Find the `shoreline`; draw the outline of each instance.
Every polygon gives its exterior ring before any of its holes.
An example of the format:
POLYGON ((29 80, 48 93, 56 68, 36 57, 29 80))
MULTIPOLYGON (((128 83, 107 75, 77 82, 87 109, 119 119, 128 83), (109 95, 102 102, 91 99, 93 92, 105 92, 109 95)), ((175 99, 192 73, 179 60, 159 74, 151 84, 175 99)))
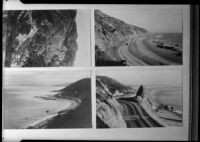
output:
POLYGON ((142 41, 145 46, 149 48, 148 49, 153 53, 156 54, 162 58, 164 59, 162 60, 164 60, 171 65, 181 65, 182 63, 182 57, 179 57, 174 54, 177 52, 165 49, 161 49, 156 47, 154 43, 153 43, 151 39, 145 39, 142 41))
MULTIPOLYGON (((66 114, 70 111, 77 108, 80 104, 80 102, 79 102, 74 98, 75 99, 69 98, 70 99, 65 98, 61 98, 64 99, 68 100, 69 104, 66 108, 66 106, 63 108, 57 111, 57 113, 55 114, 50 115, 34 122, 25 128, 26 129, 32 129, 45 128, 46 124, 47 126, 49 122, 50 124, 50 121, 54 119, 55 117, 59 116, 59 112, 63 112, 62 116, 63 115, 66 114)), ((57 99, 62 99, 58 97, 57 99)))
POLYGON ((155 114, 151 108, 151 107, 147 99, 155 94, 153 93, 157 91, 158 90, 154 90, 150 92, 148 96, 145 96, 142 102, 142 104, 141 104, 148 114, 156 120, 160 122, 159 123, 163 124, 164 127, 167 127, 172 126, 170 124, 166 122, 167 120, 172 122, 170 123, 173 123, 173 126, 183 126, 182 125, 182 119, 181 120, 177 119, 170 117, 164 117, 166 118, 158 116, 158 114, 155 114), (181 121, 181 122, 176 123, 178 121, 176 120, 180 121, 181 121), (179 124, 180 123, 181 123, 181 125, 179 124))
POLYGON ((151 111, 148 105, 149 105, 146 97, 145 97, 141 104, 141 105, 145 111, 146 111, 148 115, 156 121, 161 125, 164 127, 167 127, 169 125, 166 125, 161 119, 160 120, 158 116, 151 111))

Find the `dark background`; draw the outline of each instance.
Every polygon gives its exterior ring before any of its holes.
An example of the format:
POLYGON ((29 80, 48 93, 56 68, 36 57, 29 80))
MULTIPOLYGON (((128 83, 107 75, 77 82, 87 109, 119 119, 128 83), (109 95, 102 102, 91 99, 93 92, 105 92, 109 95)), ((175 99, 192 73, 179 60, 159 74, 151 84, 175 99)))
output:
MULTIPOLYGON (((146 1, 140 0, 123 0, 119 1, 115 0, 114 3, 112 1, 104 0, 97 0, 89 1, 83 0, 85 1, 77 0, 65 0, 67 1, 57 0, 52 1, 48 0, 19 0, 23 3, 32 4, 190 4, 191 6, 190 14, 191 18, 190 20, 191 22, 191 37, 190 42, 191 40, 191 47, 190 74, 190 86, 191 90, 190 96, 191 94, 190 100, 191 104, 190 109, 190 136, 189 140, 192 140, 197 141, 198 139, 198 134, 199 106, 199 0, 158 0, 150 0, 146 1), (152 2, 150 3, 147 2, 152 2)), ((34 140, 22 140, 25 141, 36 141, 34 140)))

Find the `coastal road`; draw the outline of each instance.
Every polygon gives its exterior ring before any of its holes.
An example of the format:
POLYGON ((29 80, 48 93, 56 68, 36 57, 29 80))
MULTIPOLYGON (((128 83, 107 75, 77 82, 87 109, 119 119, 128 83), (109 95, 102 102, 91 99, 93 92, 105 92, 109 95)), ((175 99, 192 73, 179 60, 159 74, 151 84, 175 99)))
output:
POLYGON ((129 65, 148 65, 146 63, 141 60, 137 58, 128 51, 128 48, 131 41, 129 38, 127 42, 125 43, 127 44, 122 45, 119 49, 119 55, 122 59, 126 60, 129 65))
POLYGON ((142 66, 147 65, 149 64, 145 62, 145 61, 134 55, 129 51, 131 50, 135 52, 134 49, 136 49, 141 53, 135 53, 141 56, 145 56, 149 58, 149 60, 155 61, 156 60, 166 64, 175 64, 175 63, 168 60, 157 54, 151 50, 148 46, 144 44, 144 40, 146 40, 146 38, 142 37, 139 38, 132 38, 127 39, 126 43, 124 44, 120 47, 118 52, 120 57, 125 60, 127 61, 128 65, 138 65, 142 66), (133 42, 135 43, 136 47, 133 46, 134 44, 130 44, 131 42, 133 43, 133 42))
POLYGON ((139 102, 135 99, 135 102, 132 98, 131 100, 125 99, 118 99, 118 101, 122 106, 124 110, 123 113, 124 118, 127 124, 128 129, 129 128, 146 127, 163 127, 163 125, 162 125, 155 120, 151 117, 148 114, 142 107, 139 102))

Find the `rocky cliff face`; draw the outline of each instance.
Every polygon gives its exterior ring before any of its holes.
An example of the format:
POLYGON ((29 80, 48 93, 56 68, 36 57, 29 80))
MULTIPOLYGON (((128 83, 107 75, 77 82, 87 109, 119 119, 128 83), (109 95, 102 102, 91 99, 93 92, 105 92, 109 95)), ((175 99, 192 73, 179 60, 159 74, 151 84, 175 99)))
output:
POLYGON ((105 76, 97 76, 96 87, 96 103, 97 103, 96 107, 97 123, 97 127, 100 128, 122 128, 127 127, 126 124, 126 123, 123 117, 123 108, 119 102, 117 100, 114 95, 115 92, 120 92, 124 94, 131 92, 131 88, 120 83, 115 80, 105 76))
POLYGON ((111 65, 116 64, 125 65, 124 61, 121 60, 117 52, 118 52, 118 49, 125 41, 130 35, 138 35, 148 32, 144 29, 133 25, 128 24, 123 21, 113 17, 109 16, 102 12, 98 10, 95 10, 95 39, 96 59, 96 64, 101 66, 102 64, 105 65, 104 63, 101 63, 105 61, 103 60, 110 61, 114 61, 109 63, 111 65))
POLYGON ((72 66, 74 62, 77 49, 78 48, 76 40, 77 38, 77 32, 75 20, 76 14, 76 10, 36 10, 30 11, 21 10, 19 11, 4 11, 3 16, 3 47, 5 51, 5 67, 35 67, 58 66, 72 66))

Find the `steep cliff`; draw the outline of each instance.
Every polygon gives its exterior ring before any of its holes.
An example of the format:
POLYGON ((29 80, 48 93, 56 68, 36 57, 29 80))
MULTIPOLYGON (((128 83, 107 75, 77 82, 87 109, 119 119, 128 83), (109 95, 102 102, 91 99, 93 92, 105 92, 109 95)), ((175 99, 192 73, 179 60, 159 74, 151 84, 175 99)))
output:
POLYGON ((96 85, 96 103, 97 103, 96 107, 97 127, 100 128, 122 128, 127 127, 126 124, 126 123, 123 117, 123 108, 119 102, 117 100, 115 95, 115 92, 119 92, 124 94, 123 95, 127 94, 128 93, 133 93, 130 91, 134 91, 128 86, 126 86, 111 78, 104 76, 97 76, 96 85))
POLYGON ((127 39, 130 35, 138 35, 148 32, 144 29, 133 25, 128 24, 123 21, 105 14, 99 10, 95 10, 95 38, 96 64, 97 66, 108 65, 112 66, 113 65, 126 65, 125 61, 120 58, 118 54, 118 50, 120 46, 122 46, 127 39))
POLYGON ((78 48, 76 40, 77 38, 77 32, 75 20, 76 14, 76 10, 23 10, 17 11, 4 11, 3 14, 3 48, 5 51, 5 67, 36 67, 59 66, 72 66, 74 62, 75 58, 76 52, 78 48))

